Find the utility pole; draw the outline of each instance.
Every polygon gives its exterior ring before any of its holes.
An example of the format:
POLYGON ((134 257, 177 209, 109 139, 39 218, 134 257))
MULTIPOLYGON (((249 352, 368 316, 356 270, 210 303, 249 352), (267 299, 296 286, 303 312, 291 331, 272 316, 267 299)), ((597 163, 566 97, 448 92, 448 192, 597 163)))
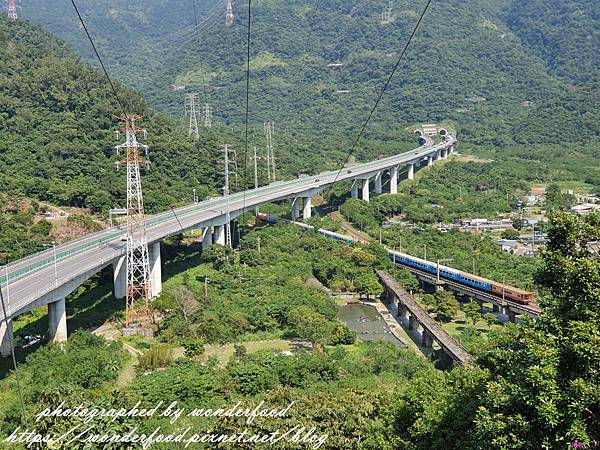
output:
POLYGON ((14 22, 18 19, 16 8, 16 0, 8 0, 7 11, 7 15, 10 20, 14 22))
POLYGON ((437 276, 436 278, 439 283, 440 280, 440 262, 449 262, 454 260, 451 258, 447 258, 445 259, 437 259, 436 266, 436 270, 437 276))
POLYGON ((204 284, 204 292, 206 298, 208 295, 208 276, 205 275, 204 284))
POLYGON ((235 18, 233 13, 232 0, 227 0, 226 12, 225 21, 225 26, 227 27, 231 27, 234 23, 235 18))
POLYGON ((212 109, 209 104, 205 104, 203 108, 204 120, 204 127, 210 129, 212 126, 212 109))
POLYGON ((140 170, 140 163, 145 162, 139 155, 139 149, 142 148, 147 156, 149 146, 138 143, 136 133, 142 131, 145 137, 146 132, 136 127, 135 123, 140 116, 120 116, 126 125, 120 131, 126 133, 126 142, 115 147, 118 155, 122 149, 126 152, 124 161, 126 165, 127 185, 127 277, 126 310, 125 321, 127 326, 140 322, 147 325, 152 321, 150 305, 151 289, 149 260, 140 170))
POLYGON ((226 221, 225 225, 226 241, 226 245, 230 247, 232 246, 231 236, 230 219, 229 191, 229 145, 225 143, 224 148, 225 182, 223 190, 225 199, 226 209, 226 221))
POLYGON ((197 115, 198 99, 199 93, 194 93, 192 94, 185 94, 185 105, 186 117, 189 117, 188 135, 194 137, 194 139, 199 139, 199 133, 197 115))
POLYGON ((258 236, 257 239, 257 249, 260 254, 261 251, 261 236, 258 236))
POLYGON ((267 146, 267 164, 268 168, 270 167, 270 181, 276 181, 276 168, 274 152, 273 148, 272 137, 274 129, 274 122, 265 122, 264 125, 265 134, 267 146))
POLYGON ((257 160, 261 158, 257 156, 257 148, 255 145, 253 151, 254 171, 254 186, 256 190, 258 187, 258 171, 257 160))

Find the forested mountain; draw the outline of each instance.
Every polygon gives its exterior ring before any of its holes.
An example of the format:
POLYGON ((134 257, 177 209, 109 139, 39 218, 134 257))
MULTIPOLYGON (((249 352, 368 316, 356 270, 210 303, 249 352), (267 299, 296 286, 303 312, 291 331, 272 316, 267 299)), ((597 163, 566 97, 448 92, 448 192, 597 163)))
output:
MULTIPOLYGON (((125 176, 116 170, 115 139, 114 130, 120 126, 117 117, 121 111, 104 77, 77 59, 66 46, 40 28, 27 22, 9 23, 3 16, 0 20, 0 178, 3 193, 32 197, 58 204, 90 208, 99 211, 124 204, 125 176)), ((146 206, 149 211, 165 210, 169 204, 189 198, 192 187, 196 187, 202 196, 216 191, 216 182, 220 176, 214 164, 216 140, 207 134, 197 146, 191 142, 174 127, 171 121, 152 112, 138 94, 117 84, 119 95, 130 112, 145 116, 140 124, 152 131, 147 141, 150 146, 150 168, 144 175, 144 189, 146 193, 146 206), (202 185, 197 178, 201 173, 203 177, 202 185)))
POLYGON ((600 14, 597 3, 584 0, 530 0, 525 2, 521 1, 513 1, 507 17, 507 24, 522 40, 528 46, 544 59, 553 72, 560 76, 578 83, 592 82, 600 64, 600 14))
MULTIPOLYGON (((560 1, 561 7, 508 0, 455 0, 433 5, 368 130, 368 139, 383 141, 397 139, 407 125, 426 121, 454 123, 465 141, 496 144, 589 142, 597 140, 600 130, 593 117, 600 109, 592 68, 597 67, 599 16, 580 0, 560 1), (571 61, 582 61, 575 71, 570 69, 571 61)), ((393 22, 382 23, 381 14, 388 6, 387 0, 272 1, 253 1, 251 108, 251 120, 257 125, 273 119, 283 131, 345 137, 350 140, 364 120, 416 21, 423 5, 403 0, 391 2, 393 22), (342 63, 340 69, 326 66, 331 63, 342 63)), ((183 91, 172 91, 171 85, 186 86, 186 92, 201 92, 201 103, 211 103, 219 121, 231 124, 241 123, 245 110, 245 74, 247 3, 234 4, 235 26, 224 27, 224 1, 195 2, 199 25, 196 29, 192 1, 165 2, 157 0, 130 3, 126 6, 114 0, 99 2, 83 0, 79 4, 114 74, 144 94, 151 104, 180 118, 183 110, 183 91)), ((69 1, 61 0, 51 7, 42 0, 33 0, 24 5, 24 16, 40 22, 69 41, 85 56, 90 53, 69 1)))

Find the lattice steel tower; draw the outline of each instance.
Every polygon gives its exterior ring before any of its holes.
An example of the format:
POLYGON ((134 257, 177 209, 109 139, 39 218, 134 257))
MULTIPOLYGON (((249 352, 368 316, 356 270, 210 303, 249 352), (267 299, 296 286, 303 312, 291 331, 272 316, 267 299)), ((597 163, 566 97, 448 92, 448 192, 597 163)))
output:
POLYGON ((198 113, 197 109, 199 105, 198 102, 198 92, 193 94, 186 94, 185 99, 185 107, 186 115, 189 119, 188 135, 192 136, 196 139, 199 139, 198 117, 198 113))
POLYGON ((204 120, 204 124, 205 128, 211 128, 212 126, 212 109, 209 104, 205 104, 203 108, 204 120))
POLYGON ((138 143, 137 138, 137 133, 141 132, 146 135, 145 130, 137 128, 135 122, 141 117, 133 116, 121 116, 120 119, 125 122, 125 126, 116 132, 118 137, 120 131, 125 133, 126 141, 122 144, 116 146, 117 154, 124 150, 125 156, 123 161, 126 165, 127 183, 127 281, 126 302, 126 312, 125 321, 128 326, 135 324, 149 324, 153 321, 150 307, 151 289, 149 260, 140 170, 140 163, 148 162, 140 157, 140 148, 147 155, 149 146, 138 143))
POLYGON ((12 21, 16 21, 18 17, 17 15, 16 6, 16 0, 8 0, 7 13, 8 18, 12 21))
POLYGON ((232 26, 234 23, 235 18, 233 13, 232 0, 227 0, 227 6, 225 20, 225 25, 228 27, 232 26))

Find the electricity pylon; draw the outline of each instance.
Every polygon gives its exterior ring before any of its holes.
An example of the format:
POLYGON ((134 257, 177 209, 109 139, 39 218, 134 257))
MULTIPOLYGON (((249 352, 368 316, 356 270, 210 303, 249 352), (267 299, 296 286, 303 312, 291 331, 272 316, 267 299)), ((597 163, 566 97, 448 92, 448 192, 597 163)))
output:
POLYGON ((264 127, 266 140, 267 154, 267 159, 268 175, 269 181, 276 181, 276 168, 274 152, 272 140, 272 136, 274 128, 274 122, 268 122, 264 123, 264 127))
POLYGON ((229 27, 233 25, 234 23, 235 18, 233 13, 232 0, 227 0, 226 14, 225 19, 225 26, 229 27))
POLYGON ((13 22, 17 20, 18 16, 17 17, 16 4, 16 0, 8 0, 7 13, 8 18, 13 22))
POLYGON ((203 108, 204 120, 204 127, 207 128, 211 128, 212 126, 212 109, 209 104, 205 104, 203 108))
POLYGON ((135 122, 141 117, 132 115, 130 116, 121 116, 120 119, 125 122, 125 126, 117 131, 117 139, 120 131, 125 133, 127 141, 115 147, 118 155, 121 150, 125 150, 125 158, 127 181, 126 185, 127 193, 127 281, 125 322, 128 327, 135 323, 148 325, 153 321, 150 306, 151 291, 150 270, 147 239, 145 225, 145 219, 140 170, 140 163, 148 162, 140 157, 140 148, 148 155, 148 146, 137 142, 137 133, 141 132, 146 136, 146 131, 136 127, 135 122))
POLYGON ((186 94, 185 99, 185 105, 186 117, 189 117, 188 135, 192 136, 196 139, 199 139, 199 133, 197 115, 198 99, 199 93, 195 93, 193 94, 186 94))
POLYGON ((390 0, 388 6, 388 8, 382 12, 381 17, 381 23, 382 25, 391 23, 394 21, 394 17, 392 15, 392 1, 390 0))

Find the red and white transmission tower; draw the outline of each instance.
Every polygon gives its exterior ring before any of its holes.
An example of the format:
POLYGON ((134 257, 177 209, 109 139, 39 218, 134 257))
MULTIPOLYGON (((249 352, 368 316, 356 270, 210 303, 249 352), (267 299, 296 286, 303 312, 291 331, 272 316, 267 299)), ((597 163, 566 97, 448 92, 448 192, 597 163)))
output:
POLYGON ((233 13, 232 0, 227 0, 226 12, 225 21, 225 25, 228 27, 232 26, 234 23, 235 18, 233 13))
POLYGON ((148 325, 153 321, 150 306, 151 291, 150 270, 143 201, 140 170, 140 163, 147 162, 139 156, 140 147, 147 156, 149 146, 138 143, 136 133, 141 132, 146 136, 146 131, 135 127, 135 122, 141 117, 132 115, 133 116, 121 116, 120 119, 125 122, 125 126, 117 131, 117 138, 120 130, 126 134, 126 142, 115 147, 119 155, 121 150, 126 152, 123 162, 126 164, 127 180, 127 274, 126 311, 125 321, 127 326, 135 324, 148 325))
POLYGON ((7 13, 8 18, 13 22, 17 20, 18 16, 17 17, 16 4, 16 0, 8 0, 7 13))

